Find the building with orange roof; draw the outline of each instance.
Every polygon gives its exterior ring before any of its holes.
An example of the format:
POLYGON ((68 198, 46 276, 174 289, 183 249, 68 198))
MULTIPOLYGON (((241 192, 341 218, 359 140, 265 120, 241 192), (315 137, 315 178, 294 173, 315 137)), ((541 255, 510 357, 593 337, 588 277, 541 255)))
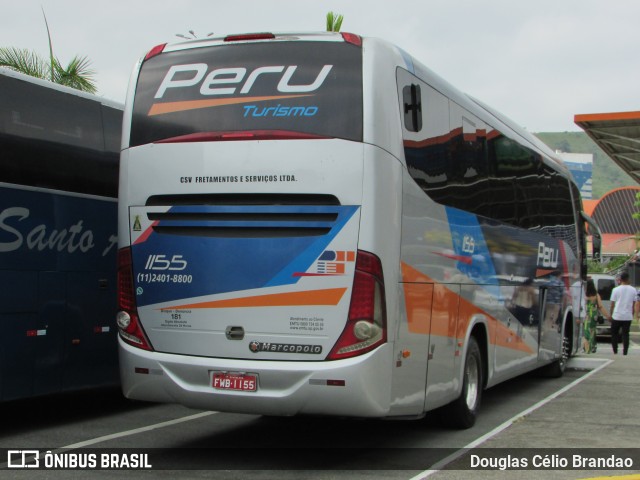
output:
POLYGON ((640 220, 633 218, 633 214, 639 211, 636 205, 636 196, 640 191, 640 187, 623 187, 610 191, 598 200, 583 200, 583 209, 596 223, 599 227, 602 235, 601 253, 603 257, 622 255, 629 255, 635 252, 637 248, 636 234, 640 231, 640 220))

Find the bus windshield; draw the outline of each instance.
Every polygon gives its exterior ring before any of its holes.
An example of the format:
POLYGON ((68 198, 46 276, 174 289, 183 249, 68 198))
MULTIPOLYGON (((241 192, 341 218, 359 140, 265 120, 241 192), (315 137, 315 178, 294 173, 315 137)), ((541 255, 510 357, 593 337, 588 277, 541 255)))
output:
POLYGON ((362 142, 362 48, 341 42, 292 42, 223 45, 168 52, 149 59, 142 65, 133 108, 130 145, 137 146, 159 141, 197 139, 198 135, 215 132, 262 131, 287 131, 362 142))

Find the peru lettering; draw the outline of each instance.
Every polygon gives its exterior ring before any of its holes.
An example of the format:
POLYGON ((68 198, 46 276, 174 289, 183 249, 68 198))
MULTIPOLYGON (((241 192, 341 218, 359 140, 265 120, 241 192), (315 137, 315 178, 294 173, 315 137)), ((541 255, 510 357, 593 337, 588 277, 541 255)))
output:
POLYGON ((207 73, 209 65, 202 63, 175 65, 169 68, 154 97, 161 100, 168 89, 185 88, 200 85, 199 91, 202 96, 221 95, 236 95, 237 86, 242 83, 239 93, 243 95, 249 93, 254 85, 262 75, 279 75, 280 79, 277 85, 277 91, 283 93, 307 93, 317 90, 324 82, 334 65, 323 65, 315 80, 307 85, 293 85, 289 83, 298 67, 297 65, 286 66, 265 66, 254 69, 247 77, 247 69, 243 67, 225 68, 215 69, 207 73))
POLYGON ((558 268, 559 253, 559 249, 554 248, 546 246, 544 242, 539 242, 538 249, 537 266, 548 268, 558 268))

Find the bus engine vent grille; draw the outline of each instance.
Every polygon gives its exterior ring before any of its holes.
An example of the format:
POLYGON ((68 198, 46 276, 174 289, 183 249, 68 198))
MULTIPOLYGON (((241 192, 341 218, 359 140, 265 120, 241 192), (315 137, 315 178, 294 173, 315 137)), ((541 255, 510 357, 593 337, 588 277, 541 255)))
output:
POLYGON ((322 236, 328 234, 340 219, 343 208, 334 196, 326 195, 211 195, 155 196, 148 199, 147 206, 159 206, 170 207, 166 210, 147 212, 148 221, 153 222, 153 231, 158 234, 198 237, 245 238, 276 238, 322 236))
POLYGON ((341 204, 335 196, 327 194, 195 194, 173 195, 156 195, 152 196, 147 199, 146 206, 205 205, 280 205, 316 205, 320 206, 331 205, 337 206, 341 204))

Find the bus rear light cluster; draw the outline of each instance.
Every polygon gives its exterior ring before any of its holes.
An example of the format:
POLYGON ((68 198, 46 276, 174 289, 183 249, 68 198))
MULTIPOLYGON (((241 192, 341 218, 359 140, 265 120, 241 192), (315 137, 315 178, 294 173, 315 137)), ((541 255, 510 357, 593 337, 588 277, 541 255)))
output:
POLYGON ((155 46, 145 55, 144 61, 146 61, 162 53, 167 44, 166 43, 155 46))
POLYGON ((381 262, 378 257, 368 252, 358 251, 356 263, 356 268, 347 325, 327 359, 332 360, 347 358, 363 354, 376 348, 387 341, 384 284, 381 262))
POLYGON ((341 34, 345 42, 352 44, 356 46, 362 46, 362 38, 358 35, 350 33, 345 32, 341 32, 341 34))
POLYGON ((135 294, 133 281, 131 252, 130 248, 123 248, 118 251, 118 270, 117 274, 118 294, 118 303, 119 311, 117 315, 116 320, 120 336, 126 343, 145 350, 153 350, 141 326, 135 303, 135 294))

